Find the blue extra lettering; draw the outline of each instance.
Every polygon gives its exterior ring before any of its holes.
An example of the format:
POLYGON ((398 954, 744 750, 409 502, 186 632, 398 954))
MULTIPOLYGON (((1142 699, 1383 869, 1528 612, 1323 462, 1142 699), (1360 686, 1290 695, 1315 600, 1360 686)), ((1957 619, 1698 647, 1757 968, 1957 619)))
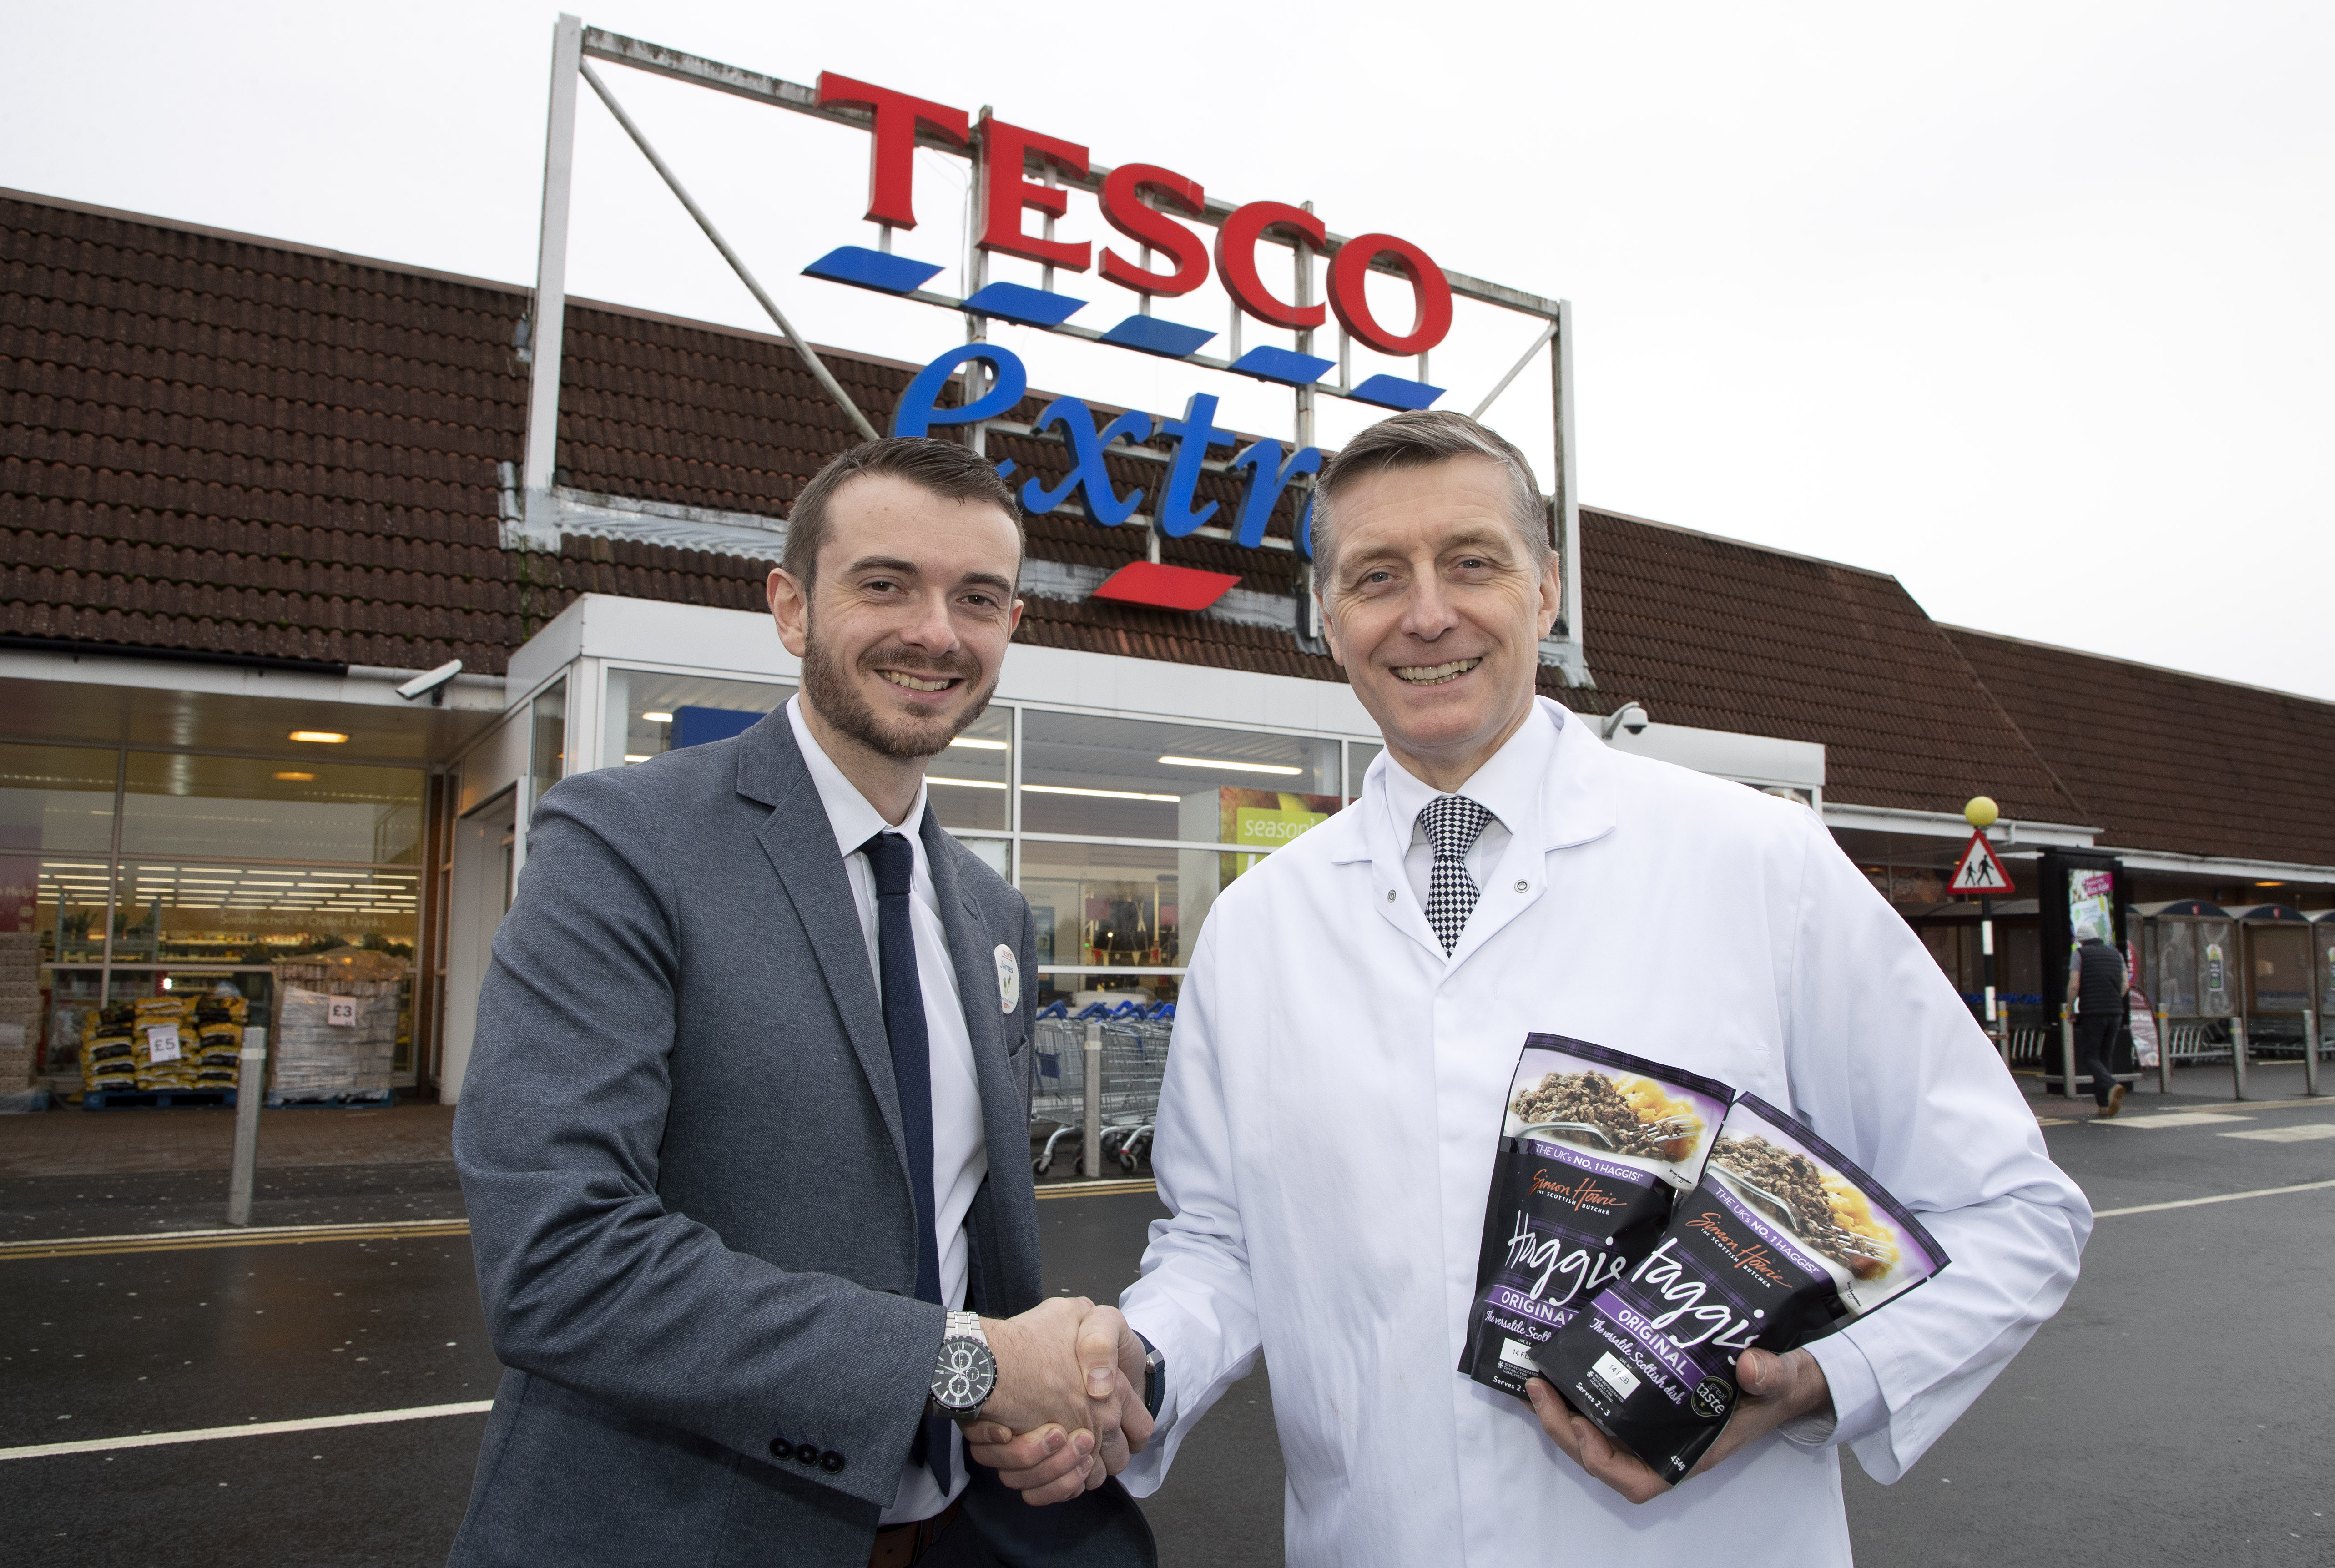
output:
POLYGON ((1182 420, 1163 421, 1160 431, 1178 440, 1155 515, 1160 532, 1169 537, 1184 537, 1207 523, 1219 508, 1213 500, 1196 512, 1191 508, 1196 485, 1210 448, 1233 446, 1233 433, 1213 427, 1218 401, 1214 395, 1192 394, 1182 420))
POLYGON ((1011 411, 1027 393, 1027 372, 1022 361, 1008 349, 976 342, 935 358, 921 370, 902 394, 893 420, 893 436, 926 436, 935 425, 961 425, 1000 417, 1011 411), (938 397, 961 367, 972 361, 984 362, 995 382, 989 391, 969 404, 948 409, 938 405, 938 397))
POLYGON ((1291 479, 1302 474, 1319 473, 1323 457, 1318 447, 1304 447, 1292 455, 1286 464, 1281 463, 1282 445, 1276 440, 1259 440, 1240 451, 1231 461, 1229 469, 1249 469, 1249 477, 1233 529, 1236 544, 1255 549, 1262 543, 1273 508, 1291 479))
POLYGON ((1056 509, 1076 490, 1084 489, 1084 508, 1095 523, 1110 528, 1123 524, 1141 502, 1145 492, 1138 488, 1122 498, 1115 492, 1104 460, 1110 444, 1122 438, 1135 443, 1150 439, 1155 422, 1149 414, 1136 411, 1122 414, 1097 431, 1095 417, 1082 400, 1061 396, 1049 404, 1033 423, 1033 434, 1060 424, 1072 453, 1073 469, 1059 487, 1048 490, 1036 477, 1026 481, 1022 492, 1022 503, 1032 515, 1045 515, 1056 509))

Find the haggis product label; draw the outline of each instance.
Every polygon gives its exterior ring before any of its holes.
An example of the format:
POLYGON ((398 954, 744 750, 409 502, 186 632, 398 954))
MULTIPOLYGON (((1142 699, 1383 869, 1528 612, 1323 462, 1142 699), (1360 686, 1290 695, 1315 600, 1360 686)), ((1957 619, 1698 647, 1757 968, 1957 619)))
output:
POLYGON ((1487 1204, 1475 1298, 1458 1370, 1481 1383, 1523 1399, 1525 1382, 1538 1374, 1529 1356, 1657 1241, 1677 1192, 1691 1187, 1732 1093, 1726 1085, 1592 1044, 1538 1033, 1528 1037, 1511 1083, 1487 1204))
POLYGON ((1735 1359, 1749 1347, 1781 1353, 1830 1332, 1920 1283, 1949 1262, 1927 1231, 1880 1186, 1802 1124, 1747 1094, 1728 1111, 1700 1180, 1673 1207, 1658 1239, 1621 1274, 1609 1280, 1566 1325, 1532 1353, 1533 1366, 1579 1411, 1672 1484, 1684 1477, 1721 1431, 1738 1399, 1735 1359))

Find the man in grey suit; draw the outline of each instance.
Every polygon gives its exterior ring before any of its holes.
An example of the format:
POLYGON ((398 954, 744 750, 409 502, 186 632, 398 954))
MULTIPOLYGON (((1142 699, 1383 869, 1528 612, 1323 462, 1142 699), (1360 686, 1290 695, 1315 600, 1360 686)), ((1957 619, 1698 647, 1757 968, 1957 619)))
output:
POLYGON ((1034 933, 1026 903, 925 811, 924 766, 984 708, 1019 614, 1020 518, 1011 489, 981 458, 950 442, 891 439, 845 452, 805 487, 769 592, 781 639, 804 664, 801 694, 740 737, 563 780, 536 806, 518 896, 497 934, 455 1134, 487 1322, 506 1373, 489 1421, 452 1564, 1151 1563, 1150 1533, 1113 1475, 1148 1437, 1144 1349, 1113 1309, 1041 1296, 1039 1240, 1027 1151, 1034 933), (969 1465, 961 1428, 982 1417, 987 1454, 1004 1473, 969 1465))

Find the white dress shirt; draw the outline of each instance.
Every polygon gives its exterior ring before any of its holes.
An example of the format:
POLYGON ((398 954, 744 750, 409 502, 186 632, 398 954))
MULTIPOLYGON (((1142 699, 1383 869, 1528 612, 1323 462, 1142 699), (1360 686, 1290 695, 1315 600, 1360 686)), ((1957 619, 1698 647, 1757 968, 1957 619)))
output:
MULTIPOLYGON (((798 696, 786 704, 790 724, 821 801, 844 864, 878 992, 881 996, 880 927, 873 871, 861 847, 877 831, 897 831, 908 841, 913 857, 910 915, 928 1033, 933 1126, 934 1195, 943 1304, 953 1311, 964 1307, 967 1286, 970 1245, 964 1224, 989 1166, 971 1041, 920 828, 927 801, 922 785, 900 825, 889 824, 826 755, 802 718, 798 696)), ((924 1464, 908 1465, 892 1505, 879 1516, 879 1526, 929 1518, 945 1507, 968 1482, 961 1435, 951 1428, 953 1489, 945 1495, 924 1464)))
POLYGON ((1429 924, 1410 862, 1416 810, 1393 804, 1400 770, 1381 755, 1356 803, 1238 878, 1212 906, 1183 988, 1158 1120, 1154 1163, 1166 1207, 1122 1310, 1167 1360, 1160 1430, 1121 1477, 1138 1496, 1155 1491, 1200 1415, 1264 1354, 1287 1470, 1286 1558, 1293 1565, 1591 1563, 1709 1556, 1714 1539, 1743 1567, 1848 1568, 1836 1447, 1807 1429, 1768 1436, 1644 1506, 1632 1506, 1562 1456, 1525 1404, 1458 1375, 1503 1105, 1524 1037, 1536 1030, 1594 1041, 1718 1079, 1799 1116, 1920 1215, 1952 1262, 1923 1285, 1809 1347, 1836 1389, 1839 1436, 1882 1482, 1903 1476, 2066 1298, 2091 1220, 2083 1195, 2049 1160, 2031 1110, 1923 945, 1803 806, 1603 746, 1579 719, 1543 699, 1525 730, 1461 791, 1500 814, 1509 838, 1477 879, 1480 898, 1448 957, 1429 924))

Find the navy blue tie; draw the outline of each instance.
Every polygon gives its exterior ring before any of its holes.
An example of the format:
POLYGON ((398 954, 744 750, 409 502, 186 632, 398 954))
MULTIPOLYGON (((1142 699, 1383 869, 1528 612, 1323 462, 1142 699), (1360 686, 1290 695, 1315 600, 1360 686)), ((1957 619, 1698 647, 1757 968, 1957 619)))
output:
MULTIPOLYGON (((934 1188, 935 1165, 929 1042, 910 912, 913 850, 906 837, 887 830, 873 836, 861 847, 870 865, 877 892, 883 1012, 907 1147, 910 1177, 919 1235, 916 1295, 922 1301, 942 1305, 934 1188)), ((948 1418, 930 1415, 924 1419, 910 1458, 925 1460, 945 1496, 953 1482, 948 1418)))

